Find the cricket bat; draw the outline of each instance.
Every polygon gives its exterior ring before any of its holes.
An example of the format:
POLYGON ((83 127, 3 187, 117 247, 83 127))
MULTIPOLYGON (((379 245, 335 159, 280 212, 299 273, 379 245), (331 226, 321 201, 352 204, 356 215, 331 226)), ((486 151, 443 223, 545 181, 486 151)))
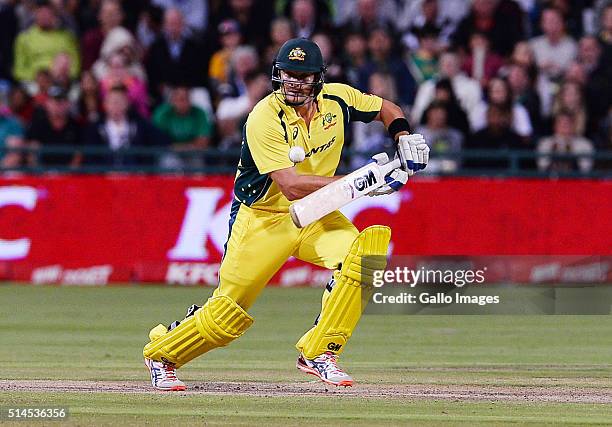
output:
POLYGON ((380 187, 385 185, 385 176, 395 169, 401 166, 400 158, 396 159, 380 166, 375 162, 370 163, 306 196, 290 205, 289 211, 294 224, 299 228, 305 227, 313 222, 380 187))

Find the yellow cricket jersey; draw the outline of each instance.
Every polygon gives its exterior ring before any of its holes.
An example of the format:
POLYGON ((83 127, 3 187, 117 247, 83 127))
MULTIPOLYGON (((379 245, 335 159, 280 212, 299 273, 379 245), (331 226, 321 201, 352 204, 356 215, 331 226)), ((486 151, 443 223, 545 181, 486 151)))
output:
POLYGON ((382 106, 382 98, 373 95, 365 94, 347 85, 335 83, 323 84, 323 89, 316 99, 318 109, 307 128, 305 122, 292 107, 285 105, 273 92, 258 103, 248 117, 244 127, 240 161, 235 179, 234 194, 237 201, 253 208, 275 212, 288 212, 289 202, 268 174, 273 171, 288 168, 294 165, 288 157, 289 149, 294 146, 301 146, 306 154, 306 160, 296 165, 297 174, 304 175, 333 176, 339 163, 345 134, 351 121, 370 122, 375 118, 382 106))

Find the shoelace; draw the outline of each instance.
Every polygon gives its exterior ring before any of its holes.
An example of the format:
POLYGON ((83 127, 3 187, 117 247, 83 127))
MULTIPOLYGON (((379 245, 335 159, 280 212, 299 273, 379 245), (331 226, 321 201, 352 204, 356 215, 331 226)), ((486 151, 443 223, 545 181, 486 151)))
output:
POLYGON ((168 379, 173 380, 177 380, 177 379, 174 367, 168 364, 164 364, 163 367, 164 371, 165 371, 168 378, 168 379))
POLYGON ((324 366, 325 371, 331 373, 335 374, 339 373, 343 374, 344 373, 337 365, 337 360, 338 356, 331 353, 325 353, 325 354, 321 356, 319 356, 325 360, 323 360, 324 366))

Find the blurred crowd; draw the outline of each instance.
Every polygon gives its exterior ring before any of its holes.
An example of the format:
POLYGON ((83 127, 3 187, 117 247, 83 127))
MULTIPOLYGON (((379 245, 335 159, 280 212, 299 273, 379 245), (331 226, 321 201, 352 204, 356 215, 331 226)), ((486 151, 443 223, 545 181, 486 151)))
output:
MULTIPOLYGON (((320 46, 328 68, 326 82, 345 82, 365 92, 382 96, 402 106, 414 129, 425 136, 432 149, 431 172, 452 172, 462 167, 495 169, 508 167, 509 160, 472 157, 461 160, 453 155, 469 149, 517 149, 542 154, 536 159, 521 159, 520 168, 553 172, 610 169, 611 161, 594 161, 592 154, 612 149, 612 0, 125 0, 0 0, 0 144, 2 169, 26 166, 140 165, 150 160, 125 148, 160 146, 168 147, 158 166, 165 168, 203 167, 212 161, 204 155, 209 147, 225 150, 240 148, 242 126, 253 105, 271 91, 270 69, 276 50, 291 37, 309 37, 320 46), (61 146, 76 146, 73 152, 34 151, 38 147, 61 146), (77 148, 84 145, 110 148, 92 153, 77 148)), ((381 123, 353 123, 346 141, 353 150, 375 152, 387 149, 392 144, 381 123)), ((349 163, 356 167, 366 159, 356 155, 349 163)))

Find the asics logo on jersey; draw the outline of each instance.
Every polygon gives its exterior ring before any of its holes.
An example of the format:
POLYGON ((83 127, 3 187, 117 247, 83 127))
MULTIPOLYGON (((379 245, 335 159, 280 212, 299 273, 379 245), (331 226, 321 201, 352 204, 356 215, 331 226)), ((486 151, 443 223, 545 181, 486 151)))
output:
POLYGON ((324 151, 331 147, 331 145, 335 142, 336 138, 336 136, 334 136, 331 140, 324 144, 318 147, 316 147, 310 150, 305 156, 307 158, 316 153, 324 151))

